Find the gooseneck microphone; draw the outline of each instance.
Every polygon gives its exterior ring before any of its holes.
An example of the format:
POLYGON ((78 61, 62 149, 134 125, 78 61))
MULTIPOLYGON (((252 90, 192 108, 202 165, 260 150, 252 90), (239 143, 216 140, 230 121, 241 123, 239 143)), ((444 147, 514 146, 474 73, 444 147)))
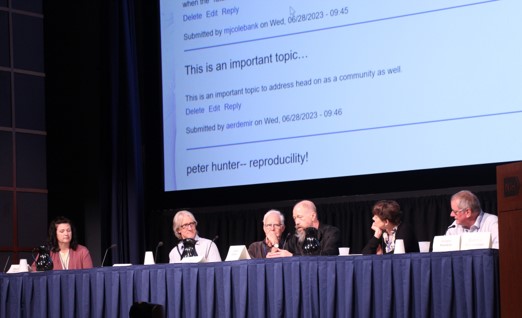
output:
POLYGON ((3 272, 5 273, 7 268, 8 262, 9 264, 10 256, 12 255, 8 255, 8 257, 4 266, 3 272))
POLYGON ((159 241, 155 249, 155 254, 154 263, 156 264, 157 262, 158 248, 162 246, 163 246, 163 242, 161 241, 159 241))
POLYGON ((292 234, 292 232, 289 232, 286 236, 284 240, 282 245, 278 248, 283 249, 284 249, 285 245, 287 241, 290 237, 292 234))
POLYGON ((108 252, 109 250, 114 248, 117 247, 117 244, 113 244, 107 248, 104 255, 101 265, 102 268, 104 265, 105 260, 108 252))
POLYGON ((214 244, 214 243, 219 237, 217 234, 212 240, 209 245, 206 252, 205 256, 205 260, 207 260, 212 244, 214 244))

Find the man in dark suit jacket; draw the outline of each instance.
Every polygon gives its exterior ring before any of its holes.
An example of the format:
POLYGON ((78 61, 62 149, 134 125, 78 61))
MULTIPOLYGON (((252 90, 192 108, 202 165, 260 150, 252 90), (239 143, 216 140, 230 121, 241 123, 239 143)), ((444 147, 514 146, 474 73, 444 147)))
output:
POLYGON ((293 215, 296 230, 295 235, 290 237, 285 243, 284 249, 277 249, 274 251, 267 254, 267 258, 304 255, 303 246, 306 234, 306 229, 312 227, 316 229, 318 233, 317 235, 320 245, 318 255, 339 255, 340 235, 340 230, 333 226, 320 223, 316 207, 314 203, 305 199, 296 204, 293 209, 293 215))

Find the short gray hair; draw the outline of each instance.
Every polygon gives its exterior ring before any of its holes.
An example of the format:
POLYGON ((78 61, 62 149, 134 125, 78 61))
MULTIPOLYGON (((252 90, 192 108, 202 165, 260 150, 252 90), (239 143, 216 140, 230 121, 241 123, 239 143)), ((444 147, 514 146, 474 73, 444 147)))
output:
POLYGON ((459 209, 462 209, 469 208, 472 212, 476 213, 480 213, 482 211, 481 207, 480 202, 477 196, 471 192, 467 190, 463 190, 456 193, 451 197, 451 201, 457 201, 457 205, 459 209))
POLYGON ((280 223, 283 225, 285 225, 285 218, 283 214, 279 211, 274 209, 272 209, 265 213, 263 220, 263 224, 265 224, 265 221, 270 214, 276 214, 278 215, 280 219, 280 223))

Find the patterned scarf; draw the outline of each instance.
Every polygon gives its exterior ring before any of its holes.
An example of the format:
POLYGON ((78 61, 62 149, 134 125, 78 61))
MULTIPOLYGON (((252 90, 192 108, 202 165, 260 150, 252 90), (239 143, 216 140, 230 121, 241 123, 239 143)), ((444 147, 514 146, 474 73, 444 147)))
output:
POLYGON ((389 236, 386 230, 383 233, 383 240, 385 244, 385 249, 387 254, 393 252, 395 247, 395 237, 398 226, 398 225, 394 227, 391 234, 389 236))

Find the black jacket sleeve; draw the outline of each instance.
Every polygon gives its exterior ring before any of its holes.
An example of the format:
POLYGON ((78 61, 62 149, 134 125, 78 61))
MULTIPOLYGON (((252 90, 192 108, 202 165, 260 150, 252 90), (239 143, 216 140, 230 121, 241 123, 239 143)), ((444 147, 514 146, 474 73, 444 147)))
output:
POLYGON ((371 237, 371 238, 363 249, 361 253, 364 255, 369 255, 376 254, 378 246, 381 244, 382 244, 382 237, 379 239, 378 239, 374 236, 371 237))
POLYGON ((320 255, 339 255, 340 239, 340 230, 336 227, 328 225, 319 225, 319 236, 320 244, 321 248, 320 255))
MULTIPOLYGON (((338 255, 340 250, 338 250, 340 243, 340 230, 336 227, 333 226, 320 224, 318 231, 318 238, 320 242, 320 255, 338 255)), ((296 236, 292 236, 285 242, 284 248, 290 252, 295 256, 303 255, 302 248, 302 243, 299 243, 296 236)))

